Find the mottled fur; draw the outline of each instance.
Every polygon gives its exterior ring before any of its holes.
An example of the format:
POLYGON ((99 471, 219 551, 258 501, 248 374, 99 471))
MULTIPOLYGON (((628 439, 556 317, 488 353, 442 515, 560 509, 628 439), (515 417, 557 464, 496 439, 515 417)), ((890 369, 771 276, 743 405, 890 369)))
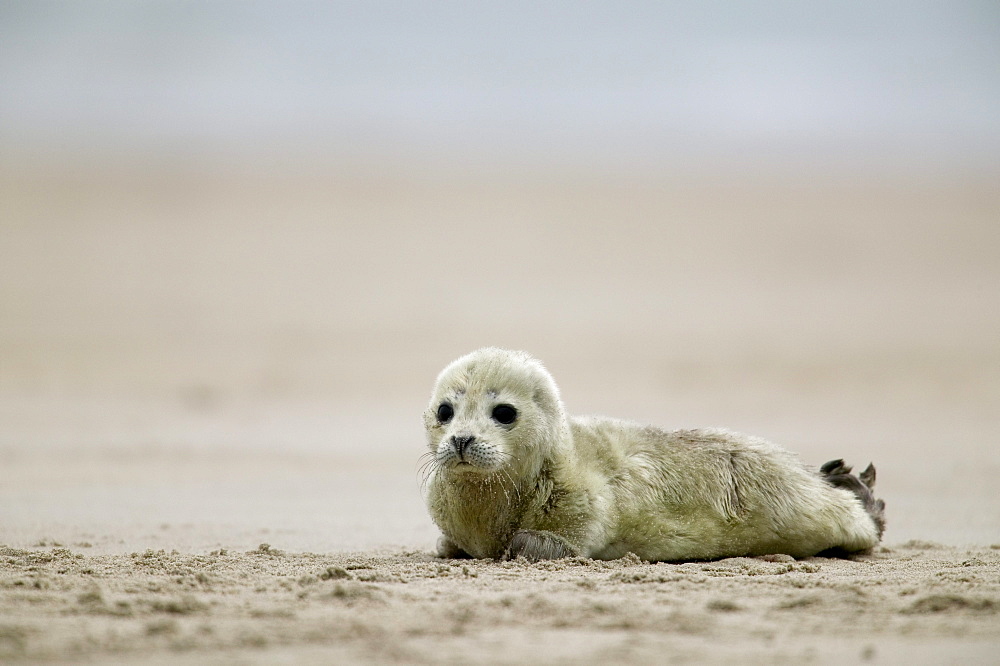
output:
POLYGON ((666 431, 610 418, 566 416, 554 380, 539 362, 525 353, 486 348, 456 360, 441 373, 424 418, 430 451, 427 502, 432 517, 443 533, 438 552, 444 557, 498 558, 524 556, 531 560, 577 555, 601 559, 615 559, 630 552, 653 562, 783 553, 802 558, 824 551, 858 552, 878 544, 884 523, 882 502, 871 495, 875 469, 866 470, 859 481, 840 460, 825 465, 821 475, 801 465, 792 453, 759 438, 718 429, 666 431), (518 410, 518 420, 505 426, 490 418, 496 404, 510 404, 518 410), (443 401, 455 410, 447 423, 440 423, 436 412, 443 401))

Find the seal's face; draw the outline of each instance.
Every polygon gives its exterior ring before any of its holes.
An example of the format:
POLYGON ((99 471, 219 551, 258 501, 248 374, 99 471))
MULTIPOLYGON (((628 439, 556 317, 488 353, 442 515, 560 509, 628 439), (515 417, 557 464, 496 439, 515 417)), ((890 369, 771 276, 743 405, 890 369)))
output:
POLYGON ((452 363, 440 375, 424 419, 428 442, 435 469, 460 474, 490 475, 501 471, 517 475, 535 468, 559 435, 564 419, 554 383, 541 364, 526 354, 491 348, 477 351, 452 363))

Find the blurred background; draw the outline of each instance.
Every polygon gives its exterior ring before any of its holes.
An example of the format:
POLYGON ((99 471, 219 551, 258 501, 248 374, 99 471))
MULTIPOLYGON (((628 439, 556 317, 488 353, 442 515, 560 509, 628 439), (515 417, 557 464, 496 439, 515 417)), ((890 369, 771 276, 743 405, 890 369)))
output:
POLYGON ((421 502, 416 462, 425 447, 420 417, 437 372, 455 357, 486 344, 524 348, 548 364, 571 413, 601 413, 672 427, 724 426, 765 436, 795 450, 812 466, 840 456, 861 467, 873 459, 888 506, 890 544, 912 539, 984 544, 1000 540, 997 447, 1000 429, 1000 13, 996 2, 469 2, 0 2, 0 543, 16 546, 58 543, 109 552, 161 548, 274 547, 313 550, 432 546, 436 535, 421 502))

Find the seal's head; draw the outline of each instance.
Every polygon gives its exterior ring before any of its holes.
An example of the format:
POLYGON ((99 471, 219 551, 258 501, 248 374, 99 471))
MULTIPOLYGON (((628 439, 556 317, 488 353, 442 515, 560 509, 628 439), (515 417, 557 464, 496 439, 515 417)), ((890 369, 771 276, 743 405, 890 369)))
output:
POLYGON ((464 475, 489 475, 500 472, 516 476, 535 473, 543 461, 563 439, 568 426, 555 382, 539 361, 525 353, 493 348, 484 348, 458 359, 445 368, 439 376, 428 408, 424 414, 428 445, 437 470, 464 475))

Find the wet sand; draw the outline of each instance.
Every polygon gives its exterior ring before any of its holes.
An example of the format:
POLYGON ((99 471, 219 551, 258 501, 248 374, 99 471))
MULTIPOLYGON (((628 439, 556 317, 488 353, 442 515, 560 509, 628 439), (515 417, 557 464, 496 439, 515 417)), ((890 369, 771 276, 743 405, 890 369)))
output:
POLYGON ((276 175, 206 167, 26 168, 0 168, 4 222, 0 234, 0 659, 75 662, 495 662, 773 662, 984 663, 1000 652, 1000 526, 995 448, 1000 434, 1000 195, 989 177, 767 175, 426 173, 340 167, 276 175), (423 509, 416 465, 424 444, 419 418, 437 372, 451 359, 488 343, 526 349, 547 362, 570 412, 605 414, 670 427, 722 426, 772 438, 813 466, 839 456, 860 467, 874 460, 889 522, 884 549, 856 560, 739 559, 689 564, 570 561, 543 564, 437 561, 430 556, 437 533, 423 509))

